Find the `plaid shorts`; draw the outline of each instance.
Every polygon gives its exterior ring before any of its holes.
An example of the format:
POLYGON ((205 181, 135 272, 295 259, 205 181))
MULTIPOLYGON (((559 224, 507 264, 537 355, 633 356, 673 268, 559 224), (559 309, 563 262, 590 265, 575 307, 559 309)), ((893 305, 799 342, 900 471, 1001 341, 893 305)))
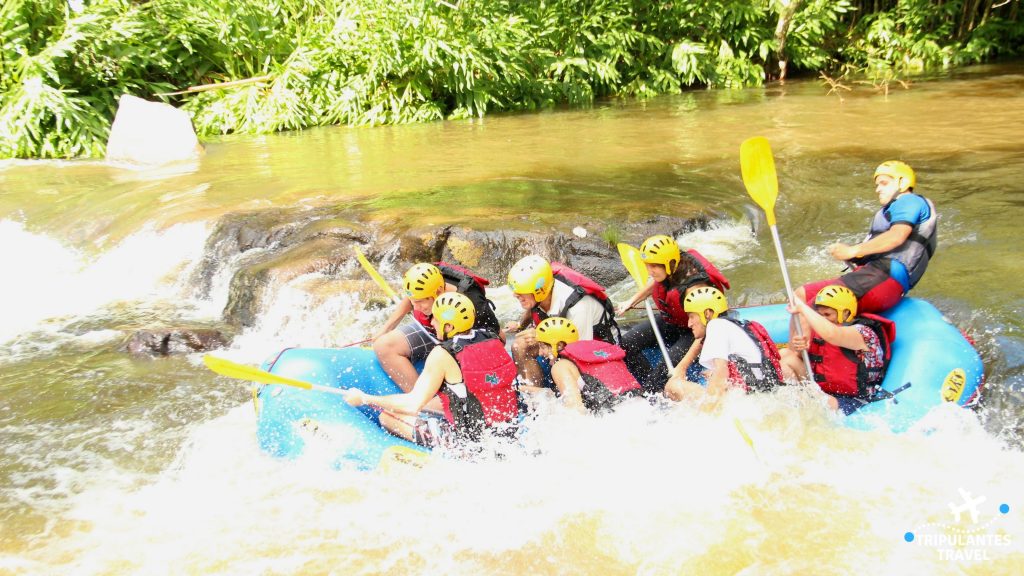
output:
POLYGON ((398 328, 405 337, 411 352, 410 357, 410 361, 414 363, 420 362, 425 360, 432 349, 436 346, 437 342, 427 331, 426 329, 417 323, 407 323, 398 328))

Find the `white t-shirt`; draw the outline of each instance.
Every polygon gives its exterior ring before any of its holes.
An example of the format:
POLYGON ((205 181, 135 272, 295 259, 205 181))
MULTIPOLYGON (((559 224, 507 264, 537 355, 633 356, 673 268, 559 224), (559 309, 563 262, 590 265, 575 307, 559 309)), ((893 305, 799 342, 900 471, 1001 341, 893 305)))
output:
MULTIPOLYGON (((605 312, 603 305, 598 299, 587 294, 567 312, 567 318, 575 324, 579 333, 580 340, 594 340, 593 329, 594 325, 598 324, 605 312)), ((568 298, 574 294, 574 288, 555 278, 552 293, 552 299, 550 309, 546 312, 550 316, 556 316, 560 314, 568 298)))
POLYGON ((698 362, 707 369, 713 369, 715 359, 720 359, 728 361, 730 355, 736 354, 752 364, 759 364, 762 360, 762 354, 760 348, 747 334, 742 328, 727 319, 715 318, 708 323, 704 340, 698 362))

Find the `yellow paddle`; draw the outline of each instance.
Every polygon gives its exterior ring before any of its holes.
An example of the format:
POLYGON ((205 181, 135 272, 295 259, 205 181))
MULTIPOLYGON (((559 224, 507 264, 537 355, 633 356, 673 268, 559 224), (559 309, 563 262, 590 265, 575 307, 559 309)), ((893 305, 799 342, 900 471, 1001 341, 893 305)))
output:
POLYGON ((233 378, 267 384, 277 384, 291 386, 308 390, 313 390, 335 394, 343 394, 343 389, 320 385, 278 375, 247 365, 240 364, 210 355, 204 355, 203 360, 204 364, 211 370, 219 374, 233 378))
MULTIPOLYGON (((394 291, 363 254, 358 247, 353 247, 358 261, 367 273, 395 304, 401 303, 401 299, 394 291)), ((437 338, 418 321, 414 321, 414 325, 426 334, 432 342, 437 342, 437 338)))
POLYGON ((756 450, 752 439, 747 432, 745 428, 742 424, 739 419, 734 417, 733 420, 734 426, 743 439, 753 452, 756 458, 760 461, 760 457, 756 450))
MULTIPOLYGON (((767 139, 763 137, 752 137, 741 143, 741 172, 746 189, 751 198, 764 210, 772 235, 785 285, 787 298, 792 305, 793 292, 776 224, 774 209, 778 194, 778 183, 773 154, 767 139)), ((812 378, 813 373, 807 351, 805 349, 802 354, 808 378, 812 378)), ((803 336, 801 322, 794 317, 794 324, 797 335, 803 336)))
POLYGON ((397 303, 401 300, 398 295, 394 292, 384 279, 366 258, 358 247, 353 247, 357 258, 362 267, 393 302, 397 303))
MULTIPOLYGON (((627 270, 636 283, 639 291, 647 287, 649 277, 646 266, 638 249, 626 243, 618 243, 617 247, 622 261, 627 270)), ((667 371, 670 377, 675 367, 671 360, 657 325, 649 300, 645 297, 644 302, 648 318, 665 362, 667 371)))

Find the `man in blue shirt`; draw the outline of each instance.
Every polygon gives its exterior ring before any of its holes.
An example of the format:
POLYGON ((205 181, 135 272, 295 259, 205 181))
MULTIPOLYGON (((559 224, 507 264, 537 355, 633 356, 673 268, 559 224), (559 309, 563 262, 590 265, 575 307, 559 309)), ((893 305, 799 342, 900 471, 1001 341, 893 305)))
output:
POLYGON ((851 289, 857 297, 859 309, 864 312, 878 313, 893 307, 922 277, 937 246, 937 214, 934 204, 926 198, 913 192, 916 182, 916 175, 909 165, 899 161, 887 161, 878 166, 874 174, 875 189, 882 207, 874 216, 869 233, 864 241, 855 245, 836 243, 829 247, 831 255, 838 260, 851 262, 857 268, 841 277, 809 283, 796 290, 796 295, 809 303, 813 301, 819 290, 831 284, 842 284, 851 289))

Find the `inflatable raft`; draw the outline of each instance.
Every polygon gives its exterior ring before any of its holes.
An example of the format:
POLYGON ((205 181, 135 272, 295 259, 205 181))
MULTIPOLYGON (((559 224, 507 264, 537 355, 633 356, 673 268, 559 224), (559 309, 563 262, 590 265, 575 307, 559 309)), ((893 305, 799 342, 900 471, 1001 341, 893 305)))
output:
MULTIPOLYGON (((904 431, 941 403, 950 402, 963 406, 974 402, 984 381, 980 356, 964 335, 933 306, 922 300, 906 298, 884 315, 897 323, 897 335, 893 347, 893 358, 883 384, 883 399, 869 404, 846 419, 848 425, 859 428, 887 426, 894 431, 904 431)), ((335 467, 371 469, 384 459, 420 454, 424 449, 388 433, 380 427, 377 412, 369 407, 351 408, 337 395, 278 385, 265 385, 253 391, 257 412, 257 436, 261 449, 275 456, 293 458, 319 446, 328 451, 335 467)), ((363 348, 329 349, 292 348, 283 351, 262 367, 273 373, 315 384, 339 388, 356 387, 371 394, 388 394, 401 392, 377 363, 374 352, 363 348)), ((738 309, 739 317, 762 323, 777 343, 787 341, 789 317, 783 304, 738 309)))

